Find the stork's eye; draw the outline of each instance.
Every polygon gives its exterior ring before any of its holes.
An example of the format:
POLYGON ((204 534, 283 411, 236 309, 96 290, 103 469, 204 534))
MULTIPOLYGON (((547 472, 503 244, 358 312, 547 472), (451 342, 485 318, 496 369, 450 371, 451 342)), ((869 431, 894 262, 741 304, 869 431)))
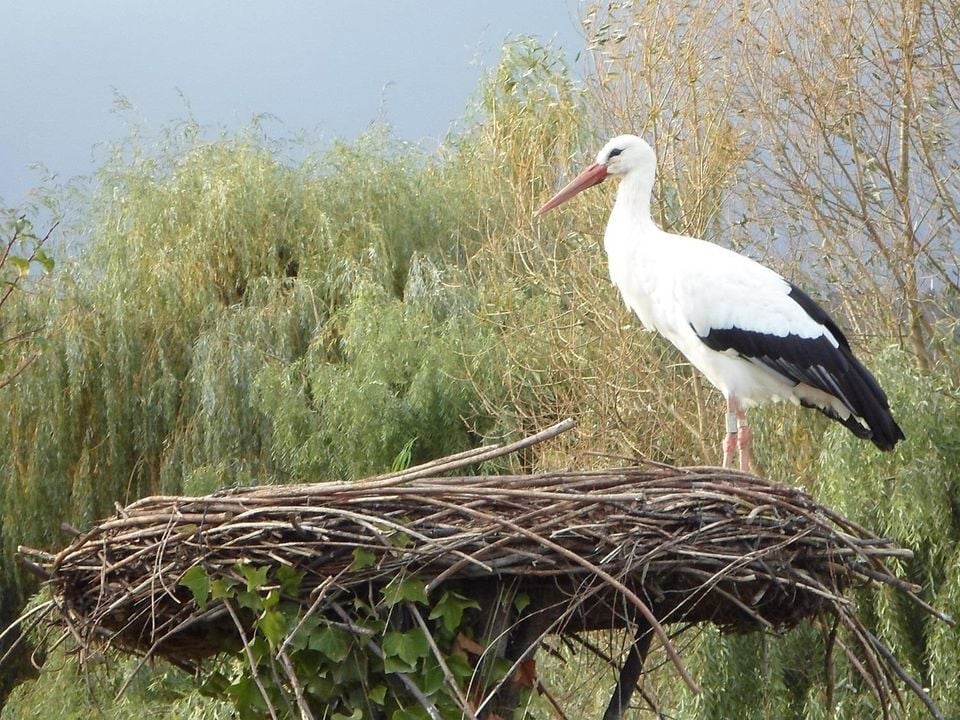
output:
POLYGON ((608 155, 608 162, 614 158, 622 153, 622 149, 618 148, 613 148, 608 155))

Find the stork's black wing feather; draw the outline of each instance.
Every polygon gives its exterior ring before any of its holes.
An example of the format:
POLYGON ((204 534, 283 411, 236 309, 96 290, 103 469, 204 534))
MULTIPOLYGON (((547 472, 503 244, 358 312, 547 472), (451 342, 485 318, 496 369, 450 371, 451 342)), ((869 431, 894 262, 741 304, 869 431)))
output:
POLYGON ((849 350, 850 346, 844 334, 824 309, 820 306, 801 289, 794 284, 788 282, 791 289, 788 295, 795 302, 814 320, 827 328, 830 332, 840 344, 842 346, 849 350))
POLYGON ((839 399, 853 415, 844 419, 830 408, 816 407, 820 411, 843 424, 858 436, 869 439, 882 450, 890 450, 904 435, 890 413, 887 397, 872 375, 853 354, 844 335, 825 311, 797 287, 791 284, 790 298, 825 329, 824 334, 810 339, 791 334, 781 336, 738 328, 712 328, 704 335, 698 335, 706 345, 716 351, 732 351, 744 358, 767 367, 796 384, 804 383, 839 399), (861 417, 868 427, 863 427, 853 416, 861 417), (836 339, 838 345, 834 346, 826 331, 836 339))

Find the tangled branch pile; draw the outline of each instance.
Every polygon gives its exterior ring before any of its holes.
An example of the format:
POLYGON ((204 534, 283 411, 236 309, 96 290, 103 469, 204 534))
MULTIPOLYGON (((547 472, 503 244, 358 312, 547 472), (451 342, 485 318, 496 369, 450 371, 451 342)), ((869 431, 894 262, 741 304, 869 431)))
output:
POLYGON ((200 608, 182 580, 191 567, 201 566, 209 577, 236 577, 238 565, 289 567, 305 573, 296 599, 311 612, 330 615, 345 597, 366 596, 401 576, 426 577, 428 593, 443 586, 480 599, 511 578, 530 598, 527 654, 547 634, 647 623, 689 685, 695 686, 662 625, 669 623, 710 621, 738 630, 787 627, 809 618, 832 614, 854 640, 843 647, 885 708, 900 692, 900 679, 924 697, 883 644, 866 629, 844 591, 868 583, 886 584, 943 618, 916 596, 916 588, 895 576, 884 563, 911 554, 817 504, 806 493, 742 473, 714 468, 635 467, 508 476, 449 476, 444 473, 533 444, 565 430, 572 423, 564 423, 512 446, 482 448, 406 471, 361 482, 228 489, 205 497, 150 497, 126 507, 56 555, 21 548, 52 586, 59 617, 84 648, 101 641, 140 654, 161 655, 187 666, 224 648, 225 638, 244 632, 222 604, 200 608), (370 562, 356 563, 360 551, 370 562))

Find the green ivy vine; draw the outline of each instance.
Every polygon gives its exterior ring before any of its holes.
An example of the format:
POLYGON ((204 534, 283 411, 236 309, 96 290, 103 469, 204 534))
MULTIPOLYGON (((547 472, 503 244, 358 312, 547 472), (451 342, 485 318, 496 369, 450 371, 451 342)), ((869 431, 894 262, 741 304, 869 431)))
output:
MULTIPOLYGON (((232 652, 225 652, 201 678, 203 693, 232 701, 241 720, 266 717, 322 717, 331 720, 431 720, 464 716, 464 707, 476 701, 478 689, 494 687, 513 665, 503 658, 479 661, 484 652, 475 630, 480 614, 480 603, 451 590, 428 591, 426 581, 417 575, 398 575, 380 589, 370 589, 368 596, 332 592, 324 598, 322 612, 305 606, 299 599, 304 572, 282 564, 274 567, 238 564, 230 575, 209 572, 201 565, 194 565, 180 580, 202 610, 220 603, 235 620, 242 646, 232 652)), ((359 547, 353 554, 352 571, 374 565, 374 552, 359 547)), ((513 606, 521 612, 526 602, 519 596, 513 606)))

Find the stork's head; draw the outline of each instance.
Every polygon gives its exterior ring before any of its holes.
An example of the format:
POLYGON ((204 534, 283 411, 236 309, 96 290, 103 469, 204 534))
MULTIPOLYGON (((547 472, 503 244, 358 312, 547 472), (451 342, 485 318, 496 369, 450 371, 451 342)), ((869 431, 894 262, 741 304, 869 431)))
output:
POLYGON ((603 181, 608 176, 622 177, 634 173, 647 175, 651 187, 656 165, 656 160, 654 152, 650 145, 641 138, 634 135, 620 135, 609 141, 597 154, 595 162, 584 170, 537 211, 536 215, 541 215, 558 206, 584 190, 603 181))

